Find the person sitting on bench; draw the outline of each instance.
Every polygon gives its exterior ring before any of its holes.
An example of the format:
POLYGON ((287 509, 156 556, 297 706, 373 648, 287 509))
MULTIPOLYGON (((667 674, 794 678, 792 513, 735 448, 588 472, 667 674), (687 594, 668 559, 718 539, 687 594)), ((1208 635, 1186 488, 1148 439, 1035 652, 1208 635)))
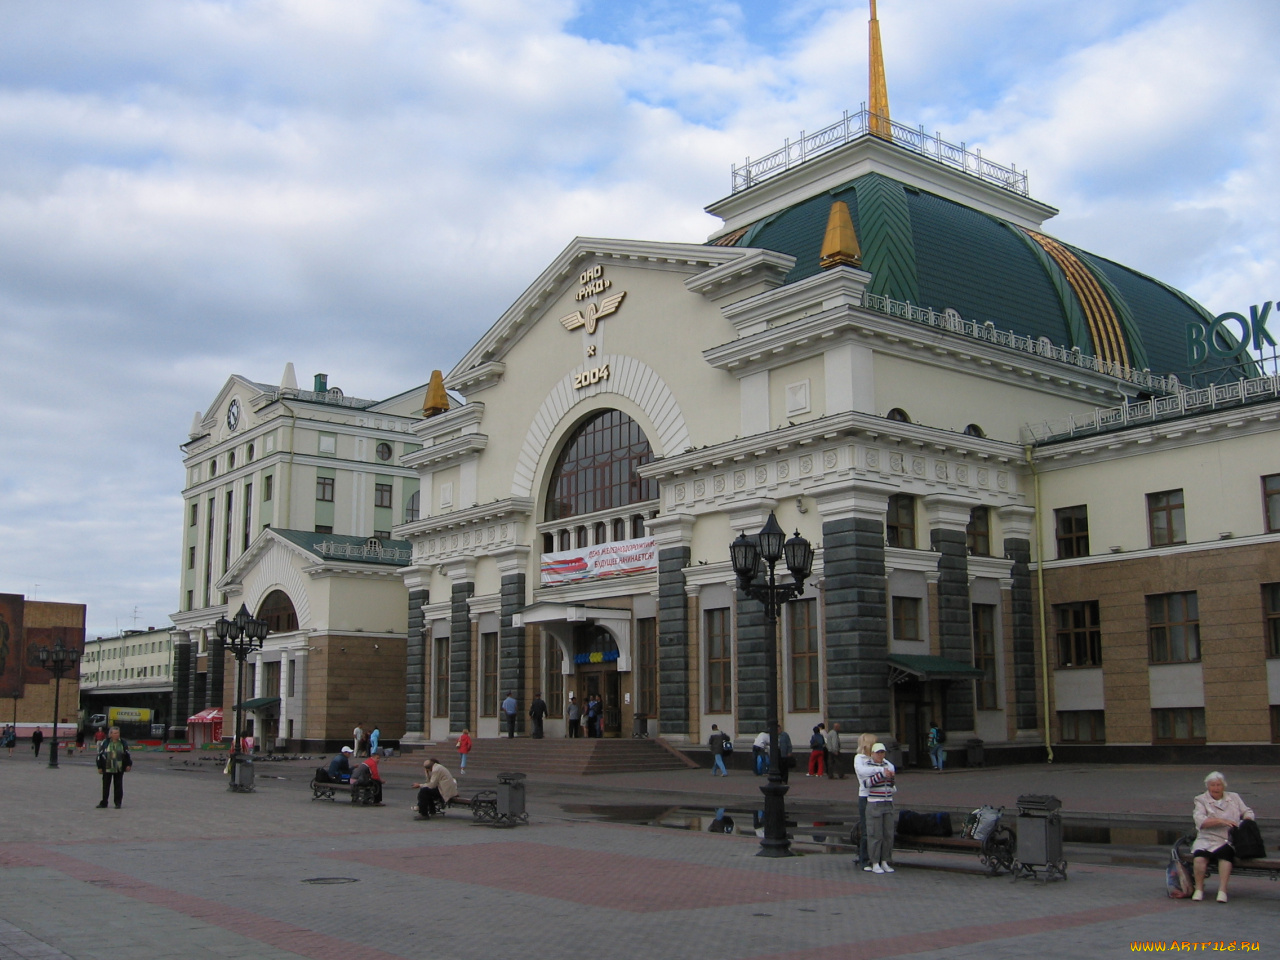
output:
POLYGON ((327 768, 327 773, 331 782, 348 782, 351 774, 351 768, 349 762, 349 757, 353 752, 352 748, 343 745, 340 751, 330 762, 327 768))
POLYGON ((417 801, 414 807, 419 817, 425 819, 430 817, 437 806, 443 811, 448 802, 458 795, 457 783, 447 769, 433 757, 424 762, 423 767, 426 778, 424 782, 412 784, 418 791, 417 801))
POLYGON ((382 804, 382 794, 383 782, 380 777, 378 769, 378 761, 376 757, 370 756, 357 766, 350 779, 353 791, 370 784, 373 788, 373 804, 382 804))

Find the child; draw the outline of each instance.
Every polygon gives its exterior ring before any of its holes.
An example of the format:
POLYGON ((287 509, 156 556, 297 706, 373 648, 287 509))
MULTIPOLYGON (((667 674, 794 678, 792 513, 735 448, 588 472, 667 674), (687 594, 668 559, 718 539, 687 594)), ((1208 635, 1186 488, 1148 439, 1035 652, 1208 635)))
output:
POLYGON ((460 755, 459 775, 465 774, 467 757, 472 748, 472 741, 468 729, 464 729, 459 737, 457 744, 457 749, 460 755))

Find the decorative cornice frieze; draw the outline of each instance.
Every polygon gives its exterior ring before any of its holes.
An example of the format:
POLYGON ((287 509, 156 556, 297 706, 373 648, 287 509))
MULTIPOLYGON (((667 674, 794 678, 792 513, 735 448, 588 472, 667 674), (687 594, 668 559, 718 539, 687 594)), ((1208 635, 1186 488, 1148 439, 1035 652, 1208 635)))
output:
POLYGON ((891 421, 859 413, 846 413, 657 460, 638 469, 640 474, 660 481, 664 513, 733 512, 739 502, 746 510, 753 501, 811 496, 832 484, 852 480, 888 486, 892 491, 922 495, 947 493, 994 506, 1020 502, 1020 448, 1015 445, 891 421))
POLYGON ((458 558, 471 558, 507 553, 518 547, 527 547, 526 528, 532 525, 534 501, 527 498, 512 498, 426 519, 396 528, 396 534, 413 545, 414 565, 447 563, 458 558))

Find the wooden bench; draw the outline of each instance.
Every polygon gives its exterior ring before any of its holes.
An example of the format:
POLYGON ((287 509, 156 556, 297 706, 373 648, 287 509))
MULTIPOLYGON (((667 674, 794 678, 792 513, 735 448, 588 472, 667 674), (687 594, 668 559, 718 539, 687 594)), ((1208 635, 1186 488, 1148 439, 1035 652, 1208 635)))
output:
POLYGON ((374 805, 377 801, 377 783, 354 784, 346 781, 335 780, 329 776, 326 768, 316 768, 310 783, 313 800, 322 800, 335 801, 338 793, 347 794, 354 805, 374 805))
POLYGON ((493 790, 483 790, 477 792, 474 797, 468 798, 458 794, 443 804, 432 803, 431 816, 442 815, 447 812, 449 808, 464 807, 470 811, 475 822, 486 823, 498 823, 497 802, 497 793, 493 790))
MULTIPOLYGON (((1268 859, 1236 859, 1232 869, 1232 876, 1249 876, 1262 877, 1275 881, 1280 880, 1280 859, 1266 858, 1268 859)), ((1189 876, 1194 876, 1192 855, 1195 834, 1189 834, 1178 838, 1172 849, 1172 857, 1182 862, 1186 868, 1189 876)), ((1216 864, 1208 867, 1207 874, 1216 871, 1216 864)))
POLYGON ((976 853, 988 876, 995 877, 1003 871, 1013 873, 1016 856, 1016 834, 1004 823, 997 823, 983 841, 960 837, 939 837, 895 834, 895 848, 911 849, 920 852, 927 850, 953 852, 976 853))

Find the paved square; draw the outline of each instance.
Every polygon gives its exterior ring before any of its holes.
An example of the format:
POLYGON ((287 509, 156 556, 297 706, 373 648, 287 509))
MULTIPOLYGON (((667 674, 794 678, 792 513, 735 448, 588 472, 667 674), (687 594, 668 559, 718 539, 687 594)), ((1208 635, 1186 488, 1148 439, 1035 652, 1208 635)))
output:
MULTIPOLYGON (((972 857, 900 852, 898 873, 882 877, 856 870, 849 856, 814 853, 780 861, 758 858, 755 838, 583 819, 583 810, 720 802, 750 808, 759 782, 745 774, 709 783, 702 770, 647 778, 647 789, 635 776, 529 781, 531 824, 509 831, 474 825, 462 812, 420 823, 408 811, 414 762, 388 764, 387 806, 368 809, 310 800, 308 763, 259 764, 259 790, 253 795, 228 794, 218 765, 143 754, 127 782, 124 809, 95 810, 97 778, 90 764, 74 757, 56 771, 24 758, 0 759, 7 790, 0 858, 0 960, 203 960, 217 958, 348 960, 532 958, 558 960, 589 954, 616 959, 803 960, 899 957, 1068 958, 1129 956, 1132 942, 1257 942, 1263 955, 1275 955, 1280 887, 1263 880, 1236 879, 1231 904, 1176 902, 1164 897, 1163 872, 1153 866, 1071 864, 1069 882, 1046 885, 980 876, 972 857)), ((904 775, 904 791, 937 798, 951 788, 964 798, 1007 780, 1028 782, 1045 773, 1027 769, 1021 777, 1005 770, 987 781, 904 775)), ((853 814, 849 784, 810 782, 793 787, 793 809, 823 808, 828 816, 853 814)), ((491 785, 482 772, 471 772, 465 789, 491 785)), ((1144 775, 1111 769, 1108 781, 1144 775)), ((1054 772, 1075 782, 1095 774, 1054 772)), ((1273 797, 1250 800, 1270 813, 1273 797)))

